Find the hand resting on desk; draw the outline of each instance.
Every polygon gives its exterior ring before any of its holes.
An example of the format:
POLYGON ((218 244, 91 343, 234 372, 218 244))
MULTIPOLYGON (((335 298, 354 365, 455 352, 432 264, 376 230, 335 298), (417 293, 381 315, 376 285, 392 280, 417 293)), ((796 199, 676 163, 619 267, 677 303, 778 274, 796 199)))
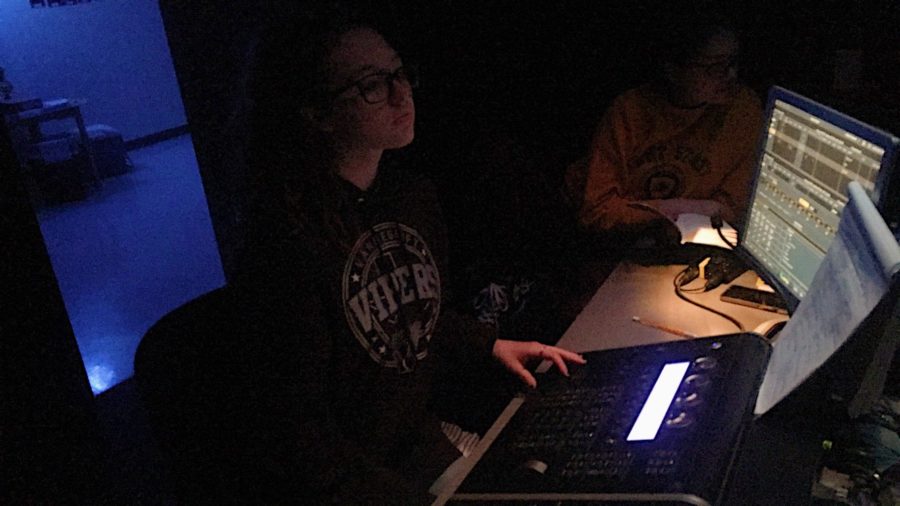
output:
POLYGON ((538 359, 552 361, 564 376, 569 376, 566 362, 585 364, 585 359, 579 354, 554 346, 545 345, 535 341, 526 342, 498 339, 495 343, 493 349, 493 356, 511 372, 516 375, 531 388, 535 388, 538 384, 535 378, 525 367, 531 362, 538 359))

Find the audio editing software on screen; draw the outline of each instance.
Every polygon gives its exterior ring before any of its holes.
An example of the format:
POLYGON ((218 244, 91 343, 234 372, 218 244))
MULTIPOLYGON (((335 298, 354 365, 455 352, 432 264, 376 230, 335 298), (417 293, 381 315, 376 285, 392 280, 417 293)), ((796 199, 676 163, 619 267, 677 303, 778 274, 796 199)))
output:
POLYGON ((874 190, 878 173, 885 152, 882 148, 820 118, 780 100, 776 100, 769 119, 756 189, 752 202, 743 244, 798 299, 802 299, 837 230, 841 212, 847 201, 846 188, 849 181, 856 180, 870 193, 874 190))

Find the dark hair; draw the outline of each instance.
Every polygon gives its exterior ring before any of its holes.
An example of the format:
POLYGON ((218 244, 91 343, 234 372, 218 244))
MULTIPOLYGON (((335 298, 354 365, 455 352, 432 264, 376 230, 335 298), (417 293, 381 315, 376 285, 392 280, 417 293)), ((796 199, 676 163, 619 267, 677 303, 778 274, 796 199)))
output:
POLYGON ((656 23, 653 52, 658 67, 667 64, 684 64, 700 51, 714 35, 732 33, 738 35, 737 27, 730 18, 713 3, 694 0, 668 2, 665 12, 660 12, 656 23))
POLYGON ((331 103, 323 85, 328 77, 327 59, 342 35, 355 28, 373 26, 357 13, 346 9, 329 9, 313 13, 303 13, 272 22, 261 34, 255 53, 255 64, 250 86, 252 103, 248 154, 251 193, 251 221, 264 220, 278 228, 278 234, 302 232, 320 234, 342 247, 349 248, 343 241, 348 235, 347 224, 340 219, 341 197, 340 184, 333 170, 335 154, 328 138, 310 123, 309 114, 324 114, 331 103))

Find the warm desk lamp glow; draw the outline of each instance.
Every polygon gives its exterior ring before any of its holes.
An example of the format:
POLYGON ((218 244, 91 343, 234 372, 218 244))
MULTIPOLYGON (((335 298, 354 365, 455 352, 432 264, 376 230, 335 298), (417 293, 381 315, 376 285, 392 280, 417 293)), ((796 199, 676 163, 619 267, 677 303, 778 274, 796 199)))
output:
POLYGON ((681 234, 681 243, 691 243, 708 245, 721 247, 727 249, 732 249, 732 245, 737 243, 738 235, 736 230, 727 223, 723 223, 722 228, 722 234, 731 244, 726 243, 712 225, 710 218, 704 215, 687 213, 679 215, 675 223, 681 234))

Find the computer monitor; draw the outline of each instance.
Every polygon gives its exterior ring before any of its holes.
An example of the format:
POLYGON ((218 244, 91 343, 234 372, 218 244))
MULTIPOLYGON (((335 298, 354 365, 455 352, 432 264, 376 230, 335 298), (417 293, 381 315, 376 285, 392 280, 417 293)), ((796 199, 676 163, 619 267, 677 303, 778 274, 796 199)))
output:
POLYGON ((737 252, 751 264, 758 274, 784 297, 791 312, 795 309, 804 296, 836 233, 841 213, 847 201, 846 187, 852 179, 859 182, 882 213, 887 203, 890 173, 898 152, 898 138, 803 96, 779 87, 773 87, 768 97, 764 128, 758 154, 755 181, 737 252))

